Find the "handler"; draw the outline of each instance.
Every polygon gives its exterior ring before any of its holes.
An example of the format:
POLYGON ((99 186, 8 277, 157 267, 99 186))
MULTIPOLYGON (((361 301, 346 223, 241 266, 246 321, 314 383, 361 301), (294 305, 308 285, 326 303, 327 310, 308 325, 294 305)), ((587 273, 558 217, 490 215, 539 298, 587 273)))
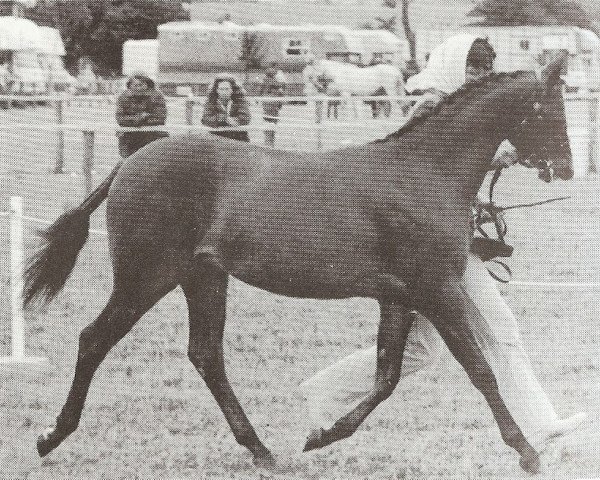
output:
MULTIPOLYGON (((552 439, 565 434, 580 426, 587 416, 583 412, 564 419, 559 419, 548 397, 536 378, 520 337, 516 319, 499 292, 495 282, 490 276, 482 260, 470 252, 462 282, 465 290, 486 321, 480 325, 470 325, 496 378, 500 394, 513 418, 530 444, 539 452, 543 451, 552 439)), ((375 346, 358 351, 317 373, 302 384, 301 388, 307 401, 311 431, 309 438, 320 438, 323 429, 330 429, 336 421, 349 412, 365 398, 375 383, 377 350, 375 346)), ((433 51, 426 69, 407 80, 407 92, 424 94, 423 102, 415 110, 415 116, 424 115, 444 98, 457 90, 466 83, 479 79, 493 71, 494 50, 484 38, 463 34, 451 37, 433 51)), ((401 373, 404 377, 436 362, 439 356, 442 340, 430 322, 422 316, 417 316, 410 332, 404 352, 401 373)), ((517 160, 513 149, 498 150, 493 162, 494 166, 513 164, 517 160)))

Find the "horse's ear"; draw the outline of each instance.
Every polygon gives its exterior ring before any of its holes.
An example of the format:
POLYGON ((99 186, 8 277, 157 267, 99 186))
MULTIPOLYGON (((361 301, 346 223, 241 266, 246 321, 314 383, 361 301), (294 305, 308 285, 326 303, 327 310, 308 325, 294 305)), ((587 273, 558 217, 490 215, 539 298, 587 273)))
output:
POLYGON ((543 69, 541 76, 542 81, 546 86, 547 90, 548 89, 556 85, 560 82, 560 76, 563 69, 566 65, 568 57, 568 53, 566 51, 562 51, 543 69))

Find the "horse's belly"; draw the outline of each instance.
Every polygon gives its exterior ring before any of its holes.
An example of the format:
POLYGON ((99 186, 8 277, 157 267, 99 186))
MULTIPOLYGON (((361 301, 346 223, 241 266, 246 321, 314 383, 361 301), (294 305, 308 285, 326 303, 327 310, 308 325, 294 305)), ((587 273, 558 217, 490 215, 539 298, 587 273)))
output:
POLYGON ((268 276, 263 275, 262 272, 254 272, 246 270, 233 271, 231 275, 248 284, 275 294, 291 297, 300 298, 327 299, 339 299, 353 297, 375 297, 376 289, 373 282, 367 282, 353 278, 349 278, 343 274, 339 275, 317 276, 313 275, 303 276, 290 272, 279 275, 275 274, 268 276))
POLYGON ((344 298, 352 296, 371 296, 373 286, 371 281, 382 268, 379 259, 365 252, 360 253, 354 250, 344 252, 314 249, 297 250, 289 249, 282 251, 276 248, 255 249, 253 254, 232 258, 227 268, 230 274, 247 283, 262 289, 278 294, 295 297, 310 298, 344 298))

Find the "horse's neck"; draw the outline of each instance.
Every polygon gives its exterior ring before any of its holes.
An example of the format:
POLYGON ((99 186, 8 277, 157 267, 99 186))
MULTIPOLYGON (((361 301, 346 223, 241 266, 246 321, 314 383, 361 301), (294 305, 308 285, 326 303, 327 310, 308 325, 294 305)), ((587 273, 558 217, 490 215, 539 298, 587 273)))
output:
POLYGON ((419 157, 431 162, 433 174, 439 175, 451 182, 454 188, 470 201, 474 198, 482 184, 498 146, 508 136, 511 120, 503 112, 504 110, 499 101, 490 94, 484 98, 476 100, 472 104, 456 110, 452 116, 444 115, 444 111, 427 119, 420 125, 400 138, 406 149, 415 149, 426 153, 419 157))

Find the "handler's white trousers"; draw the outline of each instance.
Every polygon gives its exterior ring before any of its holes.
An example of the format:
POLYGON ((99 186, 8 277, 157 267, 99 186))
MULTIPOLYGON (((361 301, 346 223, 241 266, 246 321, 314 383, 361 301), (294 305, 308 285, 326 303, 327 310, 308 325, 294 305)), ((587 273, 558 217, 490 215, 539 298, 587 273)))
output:
MULTIPOLYGON (((557 419, 557 415, 546 394, 537 380, 520 338, 516 320, 482 261, 470 253, 463 279, 465 290, 485 319, 485 324, 471 326, 482 350, 496 378, 500 394, 512 416, 526 438, 534 448, 542 441, 557 419)), ((377 351, 374 347, 355 352, 317 373, 302 384, 301 388, 306 398, 312 427, 328 429, 340 418, 353 409, 374 387, 377 351)), ((426 318, 418 316, 410 331, 404 353, 401 372, 403 377, 437 362, 443 341, 433 326, 426 318)))

